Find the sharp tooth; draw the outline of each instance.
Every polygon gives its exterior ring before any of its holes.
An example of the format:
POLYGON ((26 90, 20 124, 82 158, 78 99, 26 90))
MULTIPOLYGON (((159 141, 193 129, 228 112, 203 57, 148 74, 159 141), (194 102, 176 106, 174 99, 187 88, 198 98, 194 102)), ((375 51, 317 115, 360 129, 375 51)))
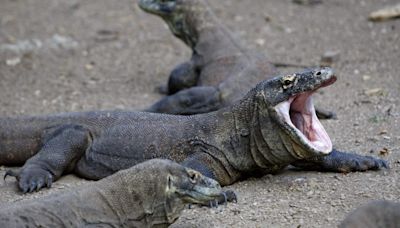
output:
POLYGON ((312 142, 316 147, 321 148, 325 146, 325 144, 323 142, 319 141, 314 141, 312 142))

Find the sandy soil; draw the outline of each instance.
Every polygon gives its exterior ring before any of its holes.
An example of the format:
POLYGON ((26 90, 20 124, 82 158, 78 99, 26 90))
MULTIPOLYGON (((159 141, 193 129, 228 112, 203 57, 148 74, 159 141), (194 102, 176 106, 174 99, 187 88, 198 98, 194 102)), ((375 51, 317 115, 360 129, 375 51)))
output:
MULTIPOLYGON (((257 49, 268 55, 271 60, 316 65, 325 51, 340 51, 340 59, 333 65, 340 78, 337 83, 316 95, 316 102, 323 108, 336 110, 339 120, 322 121, 337 148, 382 157, 390 162, 392 168, 386 171, 344 174, 290 171, 277 175, 243 181, 228 187, 237 191, 240 198, 238 203, 216 209, 200 208, 185 211, 174 227, 333 227, 353 208, 374 199, 400 200, 400 100, 400 20, 373 23, 366 20, 369 13, 384 6, 394 4, 397 0, 346 0, 330 0, 314 6, 297 5, 288 0, 255 0, 249 1, 225 0, 211 2, 218 16, 249 49, 257 49)), ((190 52, 181 42, 173 37, 160 19, 142 12, 130 1, 88 0, 84 1, 40 0, 2 0, 0 10, 0 116, 28 115, 99 109, 140 109, 154 102, 161 96, 153 88, 166 82, 169 71, 177 64, 189 58, 190 52)), ((23 196, 17 191, 14 180, 0 181, 0 203, 43 197, 50 192, 59 191, 86 182, 70 175, 55 183, 53 189, 23 196)), ((0 176, 4 174, 5 167, 1 167, 0 176)))

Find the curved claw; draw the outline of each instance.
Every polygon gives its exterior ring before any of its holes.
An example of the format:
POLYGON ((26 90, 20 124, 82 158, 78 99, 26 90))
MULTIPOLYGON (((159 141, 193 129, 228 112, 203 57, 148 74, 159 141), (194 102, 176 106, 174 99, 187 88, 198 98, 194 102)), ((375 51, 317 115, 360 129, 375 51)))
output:
POLYGON ((53 180, 53 176, 50 174, 49 173, 45 180, 46 186, 48 188, 50 188, 52 186, 53 180))
POLYGON ((390 165, 388 161, 382 160, 382 165, 381 163, 382 167, 383 167, 387 169, 390 169, 390 165))
POLYGON ((4 177, 4 182, 8 176, 10 176, 15 177, 18 181, 19 177, 19 173, 12 170, 7 170, 5 173, 3 179, 4 177))
POLYGON ((388 169, 389 169, 389 165, 387 161, 369 156, 365 156, 365 160, 362 160, 356 161, 355 171, 360 171, 375 170, 379 170, 383 168, 388 169))
POLYGON ((234 191, 230 190, 228 190, 224 192, 225 198, 226 196, 226 201, 228 202, 232 202, 237 203, 238 201, 237 195, 234 191))
MULTIPOLYGON (((380 168, 390 169, 389 164, 389 162, 381 159, 376 159, 375 162, 376 164, 375 165, 377 170, 382 169, 380 168)), ((372 157, 371 157, 372 159, 374 158, 372 157)))

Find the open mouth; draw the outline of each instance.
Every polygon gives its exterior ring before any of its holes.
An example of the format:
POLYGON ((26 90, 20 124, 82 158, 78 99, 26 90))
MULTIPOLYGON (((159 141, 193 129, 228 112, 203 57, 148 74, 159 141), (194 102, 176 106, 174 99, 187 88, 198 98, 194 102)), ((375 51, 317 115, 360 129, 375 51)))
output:
POLYGON ((337 78, 332 78, 326 82, 315 90, 301 93, 291 97, 286 101, 280 103, 276 106, 276 110, 279 116, 281 116, 286 124, 291 128, 292 132, 294 131, 299 138, 306 144, 313 149, 323 154, 329 154, 332 150, 332 143, 330 138, 326 131, 322 125, 316 114, 315 109, 313 102, 312 94, 318 89, 329 85, 335 82, 337 78))

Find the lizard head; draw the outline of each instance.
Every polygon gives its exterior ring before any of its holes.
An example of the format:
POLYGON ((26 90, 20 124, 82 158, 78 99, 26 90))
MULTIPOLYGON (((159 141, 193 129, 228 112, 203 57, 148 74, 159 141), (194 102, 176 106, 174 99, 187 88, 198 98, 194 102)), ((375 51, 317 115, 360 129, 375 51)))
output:
POLYGON ((208 205, 208 202, 219 198, 224 194, 220 185, 214 180, 206 177, 194 170, 190 169, 170 160, 164 159, 152 159, 141 163, 127 170, 120 171, 123 175, 123 182, 128 188, 136 202, 133 210, 136 214, 141 208, 144 214, 143 219, 147 219, 152 225, 171 224, 178 219, 181 213, 184 209, 186 205, 191 203, 208 205), (128 187, 133 185, 135 187, 128 187))
MULTIPOLYGON (((293 74, 274 78, 260 83, 256 88, 256 96, 262 101, 257 103, 261 107, 260 112, 260 116, 267 115, 271 120, 267 127, 276 126, 268 131, 273 133, 273 135, 268 135, 272 138, 280 137, 279 141, 284 143, 283 148, 290 150, 290 153, 298 158, 303 158, 311 156, 329 154, 332 150, 332 143, 330 138, 321 123, 317 117, 313 102, 312 94, 322 87, 329 86, 337 80, 331 68, 316 68, 293 74)), ((263 135, 268 133, 263 131, 263 135)))
POLYGON ((189 203, 202 204, 204 205, 222 195, 222 191, 221 187, 218 182, 201 174, 201 173, 192 169, 181 166, 177 169, 170 170, 170 174, 168 177, 168 181, 166 190, 168 195, 182 199, 185 203, 189 203))
POLYGON ((203 1, 197 0, 139 0, 139 7, 145 11, 149 13, 157 15, 161 17, 168 25, 173 34, 184 42, 191 47, 193 47, 197 41, 198 31, 201 27, 201 24, 204 24, 203 18, 207 20, 207 16, 201 16, 202 13, 206 14, 209 12, 206 6, 203 1))

